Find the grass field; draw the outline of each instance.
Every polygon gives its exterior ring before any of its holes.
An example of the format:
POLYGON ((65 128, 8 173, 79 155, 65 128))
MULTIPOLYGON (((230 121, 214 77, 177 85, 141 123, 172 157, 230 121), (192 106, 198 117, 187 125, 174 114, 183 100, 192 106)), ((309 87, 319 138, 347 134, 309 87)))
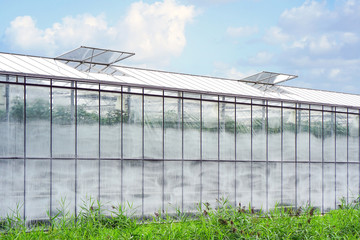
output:
POLYGON ((179 211, 173 216, 160 212, 155 212, 152 219, 139 219, 131 216, 131 208, 115 207, 109 211, 103 210, 100 203, 91 201, 83 206, 80 214, 76 219, 64 210, 60 211, 58 215, 51 218, 49 222, 41 224, 26 226, 19 216, 15 212, 13 216, 8 217, 1 222, 2 231, 0 237, 2 239, 336 239, 360 239, 360 205, 358 201, 348 204, 342 203, 337 210, 333 210, 322 216, 317 209, 310 206, 303 207, 296 209, 276 206, 276 208, 268 212, 255 211, 249 207, 238 206, 234 207, 229 205, 226 200, 220 200, 216 206, 211 206, 206 203, 199 207, 197 214, 183 214, 179 211))

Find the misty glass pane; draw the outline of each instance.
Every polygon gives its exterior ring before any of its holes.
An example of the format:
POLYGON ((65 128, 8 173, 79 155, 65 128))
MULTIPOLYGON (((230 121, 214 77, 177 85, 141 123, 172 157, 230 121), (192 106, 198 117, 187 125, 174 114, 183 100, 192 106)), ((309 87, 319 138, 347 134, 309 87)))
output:
POLYGON ((345 199, 345 202, 347 202, 347 164, 345 163, 338 163, 340 164, 336 164, 336 205, 341 204, 341 199, 345 199))
POLYGON ((24 215, 23 214, 24 192, 24 159, 0 159, 0 177, 1 175, 0 182, 0 218, 8 215, 10 216, 14 211, 19 210, 20 216, 24 215))
POLYGON ((203 162, 202 165, 202 202, 206 204, 206 202, 210 204, 210 207, 215 208, 217 205, 217 201, 215 201, 219 198, 218 191, 218 184, 219 180, 218 169, 218 162, 203 162))
POLYGON ((220 147, 219 152, 220 150, 220 159, 223 160, 235 160, 235 133, 236 129, 235 120, 235 104, 229 103, 220 103, 219 115, 220 147))
POLYGON ((311 205, 320 209, 321 209, 322 205, 322 164, 320 163, 311 163, 310 166, 310 186, 311 190, 310 195, 310 201, 311 199, 310 205, 311 205))
POLYGON ((200 202, 200 188, 201 190, 200 183, 201 173, 200 164, 202 164, 198 161, 184 161, 183 170, 183 208, 183 212, 194 211, 197 209, 198 205, 200 202))
POLYGON ((101 92, 100 95, 100 157, 106 157, 121 158, 121 122, 122 114, 121 93, 115 93, 101 92))
POLYGON ((251 163, 249 162, 236 162, 236 191, 237 197, 236 195, 237 202, 241 203, 243 207, 244 206, 248 207, 249 204, 251 204, 251 163))
POLYGON ((214 160, 218 159, 218 102, 212 102, 202 101, 202 159, 214 160))
POLYGON ((349 126, 348 127, 349 131, 348 148, 348 158, 349 162, 359 162, 359 117, 360 116, 356 115, 349 114, 348 117, 349 126))
POLYGON ((50 89, 48 88, 28 86, 26 88, 26 145, 27 157, 50 157, 50 89))
POLYGON ((295 180, 296 182, 295 173, 295 164, 293 163, 283 163, 283 170, 284 168, 283 175, 283 204, 287 206, 295 206, 295 180))
POLYGON ((324 201, 324 207, 323 212, 327 212, 331 209, 335 209, 335 164, 333 163, 324 163, 323 167, 324 175, 324 180, 323 178, 324 184, 324 197, 323 195, 324 201))
POLYGON ((307 110, 298 110, 297 113, 297 160, 300 161, 309 161, 309 111, 307 110))
POLYGON ((347 162, 347 114, 340 113, 336 113, 336 162, 347 162))
POLYGON ((182 100, 175 98, 164 98, 164 148, 165 146, 164 153, 164 159, 182 159, 182 100))
POLYGON ((239 160, 251 160, 251 106, 249 105, 245 105, 237 104, 236 107, 236 159, 239 160))
POLYGON ((52 215, 54 216, 60 211, 66 209, 71 214, 75 214, 75 160, 52 160, 52 215))
POLYGON ((142 136, 143 138, 142 129, 142 124, 143 120, 142 115, 142 96, 138 95, 127 94, 123 94, 123 154, 124 158, 142 158, 142 136))
POLYGON ((268 110, 268 160, 271 161, 281 161, 281 112, 281 108, 269 107, 268 110))
POLYGON ((233 206, 237 205, 236 204, 235 199, 235 168, 235 162, 220 162, 220 166, 219 173, 220 171, 219 177, 220 181, 219 186, 219 194, 220 198, 225 199, 227 199, 229 203, 233 206))
POLYGON ((322 161, 322 112, 318 111, 311 111, 310 114, 310 145, 311 147, 310 151, 311 155, 310 154, 311 161, 315 161, 320 162, 322 161))
POLYGON ((86 205, 90 203, 90 201, 94 201, 98 200, 99 192, 99 160, 78 160, 77 163, 77 212, 81 211, 81 207, 86 205))
POLYGON ((154 212, 162 211, 162 204, 163 194, 162 196, 163 188, 163 161, 144 161, 144 215, 148 216, 150 215, 154 216, 154 212))
POLYGON ((131 204, 132 206, 131 212, 132 211, 139 217, 142 213, 142 186, 143 188, 142 179, 142 160, 123 160, 123 196, 122 203, 125 205, 131 204))
POLYGON ((26 190, 25 207, 26 211, 25 214, 27 220, 41 220, 48 219, 47 211, 49 211, 50 205, 50 160, 46 159, 47 160, 26 160, 26 190))
POLYGON ((270 209, 274 208, 276 204, 280 204, 281 202, 281 163, 270 162, 268 165, 268 203, 269 209, 270 209))
POLYGON ((254 162, 252 165, 252 178, 253 190, 253 194, 252 201, 253 199, 252 206, 256 209, 266 209, 266 190, 267 192, 266 185, 266 174, 267 168, 266 170, 266 165, 267 164, 254 162))
POLYGON ((348 198, 349 203, 354 201, 357 199, 358 199, 360 192, 359 194, 360 189, 359 182, 360 181, 359 176, 359 164, 355 164, 351 163, 348 167, 348 184, 349 182, 348 190, 348 194, 349 200, 348 198))
POLYGON ((9 156, 12 157, 24 157, 24 87, 15 85, 4 84, 0 84, 0 150, 0 156, 3 157, 9 156))
POLYGON ((99 157, 99 92, 95 91, 88 91, 78 90, 77 93, 77 148, 79 158, 80 157, 88 157, 95 158, 99 157))
POLYGON ((283 159, 286 161, 294 161, 295 159, 295 137, 296 125, 295 127, 296 119, 296 113, 295 109, 285 109, 284 107, 283 112, 283 159))
POLYGON ((252 150, 253 160, 256 161, 266 161, 266 111, 266 107, 264 106, 252 106, 252 146, 253 146, 252 150))
POLYGON ((163 98, 159 97, 144 96, 144 159, 163 159, 163 98))
POLYGON ((324 121, 323 125, 324 147, 324 161, 327 162, 334 162, 335 160, 335 114, 332 112, 324 112, 323 115, 324 121))
POLYGON ((109 210, 113 210, 113 207, 118 207, 121 203, 121 160, 100 160, 100 200, 104 207, 109 210))
POLYGON ((52 88, 52 156, 61 158, 62 157, 75 157, 75 94, 75 90, 69 89, 56 88, 52 88))
POLYGON ((298 163, 297 166, 297 204, 299 208, 301 206, 304 207, 309 203, 309 190, 310 192, 309 184, 310 180, 309 171, 309 163, 298 163))
POLYGON ((187 100, 183 99, 183 113, 184 145, 184 159, 200 159, 200 101, 196 100, 187 100))
POLYGON ((176 208, 177 209, 181 210, 182 206, 182 162, 180 161, 165 161, 164 170, 164 200, 165 210, 169 212, 176 212, 176 208))

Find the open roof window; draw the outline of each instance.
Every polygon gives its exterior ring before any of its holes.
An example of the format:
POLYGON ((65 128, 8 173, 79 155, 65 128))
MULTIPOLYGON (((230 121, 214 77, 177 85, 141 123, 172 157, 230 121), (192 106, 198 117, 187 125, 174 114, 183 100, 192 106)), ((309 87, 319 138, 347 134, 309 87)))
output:
POLYGON ((255 83, 270 84, 276 84, 290 80, 299 77, 295 75, 284 74, 282 73, 268 72, 264 71, 259 73, 258 73, 248 77, 246 77, 240 80, 241 81, 246 81, 255 83))
POLYGON ((109 67, 119 62, 136 54, 134 53, 104 49, 82 46, 59 56, 54 59, 62 61, 80 71, 87 72, 98 72, 110 74, 107 71, 109 67))

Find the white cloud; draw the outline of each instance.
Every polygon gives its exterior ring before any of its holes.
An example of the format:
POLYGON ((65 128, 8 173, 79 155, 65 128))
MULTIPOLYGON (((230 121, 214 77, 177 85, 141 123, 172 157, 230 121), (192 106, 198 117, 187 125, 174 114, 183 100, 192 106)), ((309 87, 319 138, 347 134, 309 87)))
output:
POLYGON ((254 56, 249 58, 248 60, 250 64, 259 65, 265 64, 269 64, 273 59, 273 54, 270 53, 265 51, 261 51, 263 52, 259 52, 254 56))
POLYGON ((264 40, 269 43, 274 44, 282 44, 287 42, 290 38, 290 37, 288 34, 284 33, 282 29, 278 27, 271 27, 266 33, 264 37, 264 40))
POLYGON ((257 27, 245 26, 243 27, 228 27, 226 32, 227 32, 228 35, 232 37, 247 37, 252 35, 258 32, 258 28, 257 27))
POLYGON ((151 59, 160 61, 160 64, 165 64, 173 57, 181 54, 186 44, 185 27, 195 16, 195 11, 194 6, 179 5, 175 0, 164 0, 161 2, 156 2, 152 4, 148 4, 141 1, 132 4, 124 19, 118 19, 118 23, 111 26, 107 23, 105 15, 94 16, 87 14, 64 17, 61 22, 56 22, 49 28, 41 29, 36 26, 36 21, 30 16, 19 16, 12 21, 5 34, 5 42, 13 49, 18 51, 49 55, 53 56, 72 49, 82 45, 86 45, 135 52, 137 60, 151 59))

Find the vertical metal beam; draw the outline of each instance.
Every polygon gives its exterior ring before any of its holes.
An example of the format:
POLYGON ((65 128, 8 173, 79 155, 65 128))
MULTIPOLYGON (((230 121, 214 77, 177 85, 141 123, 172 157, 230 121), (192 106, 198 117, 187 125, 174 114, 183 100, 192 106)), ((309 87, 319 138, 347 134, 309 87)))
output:
POLYGON ((53 94, 52 79, 50 79, 50 206, 50 210, 49 214, 51 218, 52 216, 52 200, 53 202, 52 195, 53 177, 53 144, 52 146, 53 140, 53 118, 52 114, 53 110, 53 94))
POLYGON ((280 118, 281 124, 280 130, 281 140, 281 204, 284 204, 283 199, 283 160, 284 162, 283 152, 284 148, 283 133, 283 102, 281 102, 281 120, 280 118))
POLYGON ((324 165, 325 167, 324 160, 324 137, 325 139, 324 130, 324 106, 322 106, 321 117, 322 115, 322 124, 321 145, 322 143, 321 150, 321 158, 322 164, 321 162, 322 167, 321 170, 322 178, 321 182, 322 180, 321 190, 322 188, 321 194, 322 192, 321 199, 322 199, 321 206, 321 210, 323 214, 324 212, 324 165))
POLYGON ((310 110, 311 106, 309 104, 309 112, 308 131, 309 132, 308 137, 309 142, 308 146, 309 154, 309 161, 308 165, 309 175, 309 204, 312 205, 311 202, 311 115, 312 111, 310 110))
POLYGON ((121 144, 121 150, 120 154, 121 158, 121 182, 120 191, 121 197, 120 195, 121 200, 120 200, 122 207, 124 204, 123 187, 124 183, 123 178, 124 171, 123 170, 124 161, 123 154, 123 143, 124 145, 123 136, 123 125, 124 127, 123 120, 124 111, 123 108, 123 88, 121 85, 121 124, 120 122, 121 127, 120 131, 121 139, 120 138, 121 144))
POLYGON ((145 183, 144 174, 145 176, 144 170, 145 172, 144 163, 145 165, 144 156, 144 126, 145 128, 144 119, 144 88, 142 88, 142 123, 142 161, 141 159, 142 165, 142 217, 144 217, 144 199, 145 183))
POLYGON ((347 120, 346 118, 347 124, 346 123, 347 127, 347 130, 346 128, 347 132, 346 134, 347 138, 347 146, 346 144, 347 148, 346 150, 347 166, 347 205, 349 202, 349 193, 348 195, 349 191, 349 110, 347 107, 347 115, 346 113, 347 120))
POLYGON ((164 89, 162 92, 162 210, 165 211, 165 185, 164 187, 165 181, 165 128, 164 123, 165 121, 164 116, 165 112, 164 108, 165 106, 164 89))
POLYGON ((99 116, 98 125, 98 197, 98 201, 101 201, 101 96, 100 89, 100 85, 99 83, 98 98, 98 118, 99 116))
POLYGON ((26 219, 26 178, 26 172, 27 154, 27 147, 26 143, 27 133, 27 129, 26 122, 27 124, 26 117, 26 108, 27 102, 26 93, 27 87, 26 83, 27 81, 27 77, 24 77, 23 96, 24 105, 23 106, 23 113, 24 131, 24 138, 23 142, 24 146, 24 170, 23 168, 24 174, 24 184, 23 182, 24 188, 24 193, 23 191, 24 199, 24 209, 23 216, 24 222, 26 219))
POLYGON ((75 88, 74 102, 75 110, 75 114, 74 118, 75 122, 75 223, 77 220, 77 201, 78 203, 77 194, 77 181, 78 176, 77 172, 78 156, 78 117, 77 113, 78 107, 77 100, 78 95, 77 84, 76 82, 72 81, 71 85, 76 87, 75 88))
POLYGON ((182 175, 181 182, 181 187, 182 191, 181 195, 182 197, 181 208, 183 213, 184 211, 184 105, 183 92, 182 92, 178 94, 182 96, 179 96, 182 104, 181 105, 181 125, 182 137, 181 141, 182 149, 182 160, 181 177, 182 175))
POLYGON ((337 109, 335 106, 335 134, 334 145, 335 157, 334 155, 335 163, 335 182, 334 186, 335 184, 334 190, 335 190, 334 192, 335 196, 334 200, 335 198, 334 206, 335 204, 335 210, 337 207, 336 203, 337 201, 337 197, 336 199, 337 193, 337 187, 336 189, 337 183, 337 111, 336 113, 337 109))
POLYGON ((251 206, 253 206, 253 99, 251 99, 250 111, 251 127, 251 138, 250 136, 251 145, 250 164, 251 162, 250 167, 251 171, 250 172, 251 179, 250 184, 251 196, 250 198, 251 206))
MULTIPOLYGON (((218 125, 218 133, 217 131, 218 142, 217 140, 218 145, 217 146, 218 150, 217 154, 218 153, 217 159, 218 163, 218 178, 217 183, 218 199, 220 200, 220 168, 220 126, 220 96, 218 96, 218 103, 217 101, 218 109, 218 119, 217 117, 218 125)), ((224 100, 224 97, 223 98, 224 100)))
POLYGON ((203 164, 202 147, 203 143, 202 142, 202 130, 203 126, 202 121, 203 121, 202 106, 203 102, 202 97, 202 95, 200 95, 200 140, 199 138, 200 142, 200 204, 200 211, 202 208, 202 196, 203 186, 202 182, 203 168, 203 164))
POLYGON ((298 134, 298 117, 299 117, 300 120, 300 116, 298 116, 298 110, 298 106, 296 103, 295 108, 295 129, 294 127, 295 135, 295 170, 295 207, 298 208, 298 173, 298 167, 297 150, 297 146, 298 142, 297 140, 298 134))
POLYGON ((234 131, 234 155, 235 163, 234 172, 235 170, 234 179, 234 187, 235 187, 234 191, 235 197, 234 196, 235 202, 235 206, 236 208, 237 200, 237 106, 236 101, 237 103, 237 99, 235 96, 234 111, 234 131))

